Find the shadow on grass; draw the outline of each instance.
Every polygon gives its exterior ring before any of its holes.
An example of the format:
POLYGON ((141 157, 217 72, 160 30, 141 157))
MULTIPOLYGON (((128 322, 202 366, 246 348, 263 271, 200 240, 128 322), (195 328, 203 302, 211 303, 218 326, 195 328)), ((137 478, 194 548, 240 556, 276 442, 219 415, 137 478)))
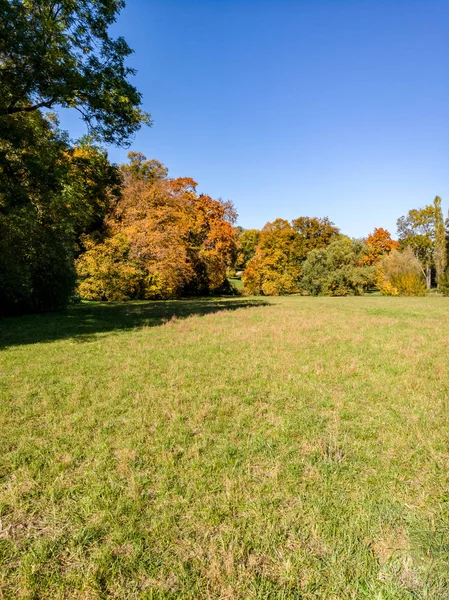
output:
POLYGON ((201 316, 222 311, 232 311, 237 309, 269 306, 270 303, 260 300, 216 298, 197 298, 191 299, 164 301, 145 301, 122 303, 84 303, 70 306, 61 312, 29 315, 0 319, 0 349, 7 347, 72 338, 80 343, 93 340, 96 334, 120 330, 127 330, 147 326, 158 326, 173 318, 183 319, 193 315, 201 316))

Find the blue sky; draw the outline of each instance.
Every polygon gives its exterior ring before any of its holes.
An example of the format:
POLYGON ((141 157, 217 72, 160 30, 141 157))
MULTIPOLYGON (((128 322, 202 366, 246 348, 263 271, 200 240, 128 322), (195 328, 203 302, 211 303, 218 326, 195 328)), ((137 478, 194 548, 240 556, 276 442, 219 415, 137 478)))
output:
MULTIPOLYGON (((329 216, 344 233, 356 237, 366 236, 375 227, 384 227, 396 234, 396 219, 410 209, 430 204, 436 194, 441 195, 446 214, 449 203, 449 1, 276 0, 129 0, 112 33, 124 36, 134 51, 128 63, 139 71, 133 81, 143 95, 145 109, 153 115, 154 127, 141 129, 130 147, 166 164, 172 176, 190 176, 199 182, 199 191, 234 201, 240 216, 238 221, 244 228, 259 228, 276 217, 329 216)), ((77 114, 62 114, 61 125, 75 137, 86 132, 77 114)), ((108 148, 111 160, 124 163, 128 149, 108 148)))

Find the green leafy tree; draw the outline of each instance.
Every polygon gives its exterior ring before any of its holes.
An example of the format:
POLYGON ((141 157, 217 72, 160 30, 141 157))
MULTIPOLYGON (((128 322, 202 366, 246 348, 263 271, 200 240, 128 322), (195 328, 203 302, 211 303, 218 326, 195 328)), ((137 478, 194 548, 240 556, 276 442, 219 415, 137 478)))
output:
POLYGON ((10 116, 20 113, 29 113, 43 108, 52 109, 57 106, 77 109, 93 134, 109 143, 125 145, 142 123, 150 123, 149 116, 141 110, 141 95, 127 78, 135 72, 125 65, 125 60, 132 52, 123 37, 111 38, 108 31, 124 4, 123 0, 29 0, 2 0, 0 4, 0 116, 10 116))
POLYGON ((58 129, 56 123, 36 111, 30 114, 17 114, 9 118, 0 138, 0 314, 6 314, 56 309, 64 305, 72 293, 75 281, 73 260, 83 233, 100 229, 120 180, 117 169, 110 165, 104 152, 84 141, 78 148, 71 148, 66 138, 58 129))
POLYGON ((359 240, 351 240, 347 238, 341 238, 330 243, 327 247, 310 251, 303 266, 303 272, 300 284, 300 288, 311 295, 318 296, 334 296, 361 295, 364 289, 373 285, 375 270, 371 267, 360 267, 360 262, 365 250, 363 243, 359 240))
POLYGON ((108 32, 123 4, 122 0, 0 0, 0 313, 53 309, 63 305, 70 295, 74 281, 73 257, 83 249, 83 236, 101 230, 112 201, 116 196, 121 177, 116 168, 109 164, 106 153, 84 141, 73 149, 51 115, 43 115, 42 110, 56 107, 75 108, 80 112, 94 138, 125 146, 142 123, 150 123, 149 118, 141 109, 141 95, 127 79, 134 72, 124 64, 131 51, 123 38, 112 39, 108 32))

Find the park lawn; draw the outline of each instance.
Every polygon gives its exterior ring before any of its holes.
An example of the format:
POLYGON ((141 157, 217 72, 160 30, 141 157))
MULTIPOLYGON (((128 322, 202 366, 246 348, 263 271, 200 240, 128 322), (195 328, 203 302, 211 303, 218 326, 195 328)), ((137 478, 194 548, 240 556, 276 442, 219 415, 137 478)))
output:
POLYGON ((59 314, 30 316, 0 320, 0 480, 0 598, 59 599, 139 598, 444 600, 449 599, 449 299, 438 297, 414 298, 319 298, 289 297, 272 299, 240 298, 118 304, 81 304, 59 314))

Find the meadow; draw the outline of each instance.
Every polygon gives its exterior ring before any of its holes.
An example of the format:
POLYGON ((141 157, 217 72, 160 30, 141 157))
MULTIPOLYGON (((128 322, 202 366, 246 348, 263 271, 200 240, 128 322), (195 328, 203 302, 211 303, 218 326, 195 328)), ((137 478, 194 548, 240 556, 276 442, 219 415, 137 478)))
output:
POLYGON ((449 299, 441 297, 407 298, 382 297, 314 298, 294 296, 268 299, 252 298, 206 299, 118 304, 84 303, 61 312, 0 320, 0 598, 54 599, 155 598, 387 600, 449 599, 449 299))

